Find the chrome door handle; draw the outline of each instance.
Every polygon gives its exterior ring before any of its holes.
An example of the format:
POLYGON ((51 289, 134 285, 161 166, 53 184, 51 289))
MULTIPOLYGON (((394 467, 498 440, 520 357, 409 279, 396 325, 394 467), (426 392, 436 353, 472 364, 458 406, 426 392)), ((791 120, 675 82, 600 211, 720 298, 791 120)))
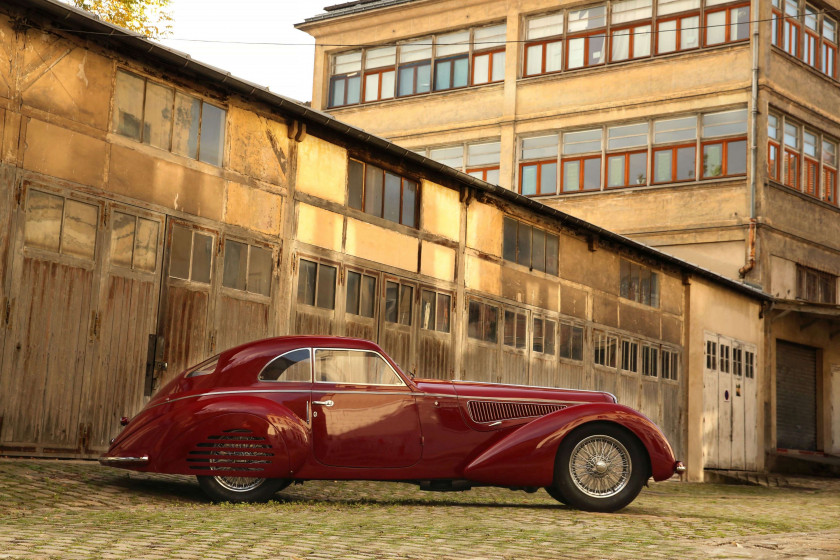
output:
POLYGON ((330 400, 325 400, 327 401, 313 401, 313 404, 318 405, 322 405, 327 407, 331 407, 334 405, 334 401, 330 400))

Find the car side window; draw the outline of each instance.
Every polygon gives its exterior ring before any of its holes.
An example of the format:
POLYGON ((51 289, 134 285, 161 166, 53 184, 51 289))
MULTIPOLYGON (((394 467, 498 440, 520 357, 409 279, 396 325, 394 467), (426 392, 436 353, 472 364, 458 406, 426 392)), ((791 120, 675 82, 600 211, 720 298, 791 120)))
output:
POLYGON ((380 354, 370 351, 335 349, 315 349, 315 378, 317 382, 375 385, 395 385, 404 386, 403 382, 396 373, 380 354))
POLYGON ((311 380, 311 362, 310 349, 306 348, 291 351, 275 358, 268 363, 259 374, 259 381, 303 382, 307 382, 311 380))

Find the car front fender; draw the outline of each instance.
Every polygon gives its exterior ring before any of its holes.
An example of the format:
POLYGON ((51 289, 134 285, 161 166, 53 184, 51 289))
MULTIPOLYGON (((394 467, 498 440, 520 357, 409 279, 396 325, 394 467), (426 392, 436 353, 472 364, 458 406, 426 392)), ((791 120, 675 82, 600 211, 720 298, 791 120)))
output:
POLYGON ((674 474, 675 460, 670 446, 658 427, 643 415, 628 407, 609 403, 591 403, 573 406, 544 416, 524 425, 496 442, 484 451, 465 468, 463 477, 474 481, 503 486, 549 486, 553 483, 556 453, 561 441, 576 428, 591 422, 606 422, 620 425, 636 436, 644 447, 650 460, 651 474, 655 480, 665 480, 674 474))

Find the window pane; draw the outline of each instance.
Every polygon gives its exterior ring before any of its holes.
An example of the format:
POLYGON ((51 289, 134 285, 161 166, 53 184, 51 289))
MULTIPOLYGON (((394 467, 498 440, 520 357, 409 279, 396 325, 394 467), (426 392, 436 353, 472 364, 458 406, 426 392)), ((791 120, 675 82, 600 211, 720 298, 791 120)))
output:
POLYGON ((544 331, 544 352, 549 355, 555 355, 555 321, 545 320, 544 331))
POLYGON ((435 66, 435 90, 442 90, 452 88, 451 77, 452 65, 453 61, 451 60, 437 62, 435 66))
POLYGON ((348 104, 354 104, 358 103, 360 99, 361 81, 361 77, 357 75, 357 76, 346 78, 347 97, 346 102, 348 104))
POLYGON ((143 142, 169 151, 172 126, 172 115, 174 90, 148 81, 146 85, 146 94, 144 116, 143 142))
POLYGON ((527 39, 535 39, 562 34, 563 32, 564 14, 562 12, 554 14, 532 18, 527 22, 527 39))
POLYGON ((631 30, 628 29, 624 30, 620 30, 613 33, 612 38, 612 50, 611 57, 613 61, 618 61, 627 60, 630 56, 630 36, 631 30))
POLYGON ((482 304, 472 300, 469 302, 468 319, 468 336, 471 338, 482 339, 481 312, 482 304))
POLYGON ((344 53, 336 55, 333 60, 333 75, 350 73, 352 72, 361 70, 361 61, 362 55, 361 51, 353 51, 355 52, 344 53))
POLYGON ((716 177, 722 175, 723 171, 722 166, 723 162, 722 155, 722 144, 710 144, 703 146, 703 177, 716 177))
POLYGON ((316 306, 326 309, 335 309, 336 268, 334 267, 321 264, 319 266, 317 283, 316 306))
POLYGON ((224 145, 224 138, 225 110, 216 107, 207 103, 202 103, 202 113, 199 160, 216 165, 221 165, 224 145))
POLYGON ((450 332, 450 318, 451 296, 443 294, 437 294, 437 307, 436 326, 436 330, 442 332, 450 332))
POLYGON ((271 281, 272 273, 272 251, 268 249, 259 247, 251 246, 250 251, 247 288, 248 292, 257 293, 266 296, 270 296, 271 281))
POLYGON ((532 228, 523 224, 519 224, 517 239, 518 252, 517 257, 517 263, 529 267, 531 263, 531 238, 532 228))
POLYGON ((417 67, 417 76, 416 93, 424 93, 430 91, 431 83, 431 69, 430 62, 417 67))
POLYGON ((191 272, 191 280, 197 282, 210 283, 213 238, 207 235, 200 234, 196 232, 193 237, 192 267, 191 272))
POLYGON ((422 290, 421 295, 420 326, 421 328, 434 331, 436 314, 435 306, 436 302, 436 296, 435 292, 427 290, 422 290))
POLYGON ((562 41, 557 41, 546 44, 545 51, 546 58, 545 65, 545 72, 551 72, 559 71, 562 69, 563 45, 562 41))
POLYGON ((657 53, 668 53, 676 51, 677 47, 676 43, 677 37, 677 23, 676 19, 671 21, 661 22, 658 26, 657 49, 657 53))
POLYGON ((346 79, 342 78, 331 80, 331 87, 330 106, 333 107, 344 105, 345 101, 345 95, 346 79))
POLYGON ((376 101, 379 97, 379 91, 380 73, 372 73, 365 76, 365 88, 364 98, 365 102, 376 101))
POLYGON ((135 216, 130 215, 114 211, 112 219, 111 244, 111 263, 114 265, 131 268, 135 241, 135 234, 136 220, 135 216))
POLYGON ((611 187, 625 186, 625 160, 626 156, 621 155, 619 156, 612 156, 608 157, 608 186, 611 187))
POLYGON ((432 37, 426 37, 420 39, 414 40, 400 45, 400 51, 399 60, 401 63, 421 61, 432 58, 432 45, 433 41, 432 37))
POLYGON ((648 141, 648 123, 639 123, 628 125, 616 126, 608 128, 608 148, 611 150, 617 150, 626 148, 646 146, 648 141))
POLYGON ((465 87, 468 83, 469 67, 468 58, 464 57, 453 61, 452 78, 452 83, 451 87, 465 87))
POLYGON ((134 252, 134 266, 135 270, 141 270, 149 272, 154 272, 156 268, 156 262, 159 232, 159 223, 151 220, 140 218, 137 221, 137 227, 134 252))
POLYGON ((401 223, 409 227, 417 227, 416 221, 417 193, 417 183, 404 179, 402 182, 403 186, 402 195, 403 197, 401 223))
POLYGON ((498 164, 500 160, 500 142, 490 142, 481 144, 472 144, 467 147, 468 159, 468 165, 473 166, 498 164))
POLYGON ((540 194, 556 194, 556 181, 557 163, 548 163, 541 166, 540 183, 540 194))
POLYGON ((730 40, 733 41, 747 39, 749 34, 749 6, 744 6, 730 10, 731 17, 730 30, 730 40))
POLYGON ((478 55, 474 57, 473 82, 475 84, 481 84, 489 82, 490 54, 484 54, 482 55, 478 55))
POLYGON ((528 196, 537 194, 537 175, 538 165, 534 164, 535 165, 523 165, 521 169, 522 174, 521 179, 521 194, 528 196))
POLYGON ((572 327, 571 356, 572 360, 583 360, 583 336, 584 332, 582 327, 572 327))
POLYGON ((398 318, 398 309, 397 307, 399 295, 399 285, 396 283, 388 281, 386 284, 386 299, 385 320, 389 322, 396 323, 398 318))
POLYGON ((655 173, 654 180, 657 182, 667 182, 671 180, 672 176, 672 150, 662 150, 654 153, 654 161, 655 173))
POLYGON ((657 144, 689 140, 693 140, 696 138, 697 118, 693 116, 689 117, 656 121, 654 124, 654 143, 657 144))
POLYGON ((299 349, 287 353, 271 361, 261 372, 259 376, 259 380, 266 381, 309 382, 311 375, 311 368, 310 353, 309 349, 299 349))
POLYGON ((507 346, 514 347, 516 342, 516 315, 513 311, 505 310, 504 313, 504 323, 503 344, 507 346))
POLYGON ((317 264, 308 260, 300 259, 299 264, 298 291, 297 296, 298 303, 315 306, 315 292, 317 264))
POLYGON ((593 130, 565 133, 563 139, 563 154, 575 154, 593 152, 597 152, 601 150, 602 138, 602 133, 601 129, 593 129, 593 130))
POLYGON ((361 276, 359 273, 352 271, 348 271, 347 275, 346 300, 346 312, 352 314, 359 315, 360 293, 361 276))
POLYGON ((492 70, 491 81, 496 82, 504 80, 505 64, 505 51, 497 52, 492 54, 492 70))
POLYGON ((358 161, 350 159, 348 166, 348 206, 361 210, 363 207, 363 193, 364 165, 358 161))
POLYGON ((583 67, 585 63, 585 38, 574 38, 568 40, 568 63, 567 68, 571 69, 583 67))
POLYGON ((141 130, 145 84, 144 79, 122 71, 117 71, 116 80, 113 120, 112 127, 115 132, 138 141, 141 141, 141 130))
POLYGON ((657 6, 657 12, 659 16, 685 11, 700 9, 700 0, 658 0, 657 6))
POLYGON ((412 316, 413 294, 413 288, 410 286, 400 285, 399 306, 399 323, 405 325, 410 325, 412 316))
POLYGON ((438 162, 460 170, 463 166, 463 147, 459 145, 457 146, 431 149, 429 152, 429 158, 438 162))
POLYGON ((366 317, 373 318, 375 313, 376 289, 376 278, 369 276, 362 276, 362 279, 360 295, 360 315, 366 317))
POLYGON ((436 46, 435 55, 439 57, 468 52, 469 50, 470 34, 469 30, 465 30, 438 36, 435 40, 436 46))
POLYGON ((630 154, 629 169, 629 185, 645 185, 647 182, 647 153, 642 152, 638 153, 630 154))
POLYGON ((516 262, 516 255, 517 233, 518 221, 505 217, 503 221, 503 259, 513 262, 516 262))
POLYGON ((596 190, 600 189, 601 179, 601 157, 597 158, 591 158, 584 160, 584 179, 583 190, 596 190))
POLYGON ((545 271, 545 242, 546 234, 541 230, 534 228, 532 234, 532 269, 543 272, 545 271))
POLYGON ((569 12, 568 31, 573 32, 582 31, 602 27, 606 24, 606 5, 593 7, 569 12))
POLYGON ((63 207, 63 198, 37 191, 30 190, 28 200, 25 228, 25 245, 58 252, 60 247, 60 238, 63 207))
POLYGON ((652 36, 651 31, 651 25, 641 26, 634 28, 633 55, 636 58, 649 56, 651 52, 651 40, 652 36))
POLYGON ((546 234, 546 273, 558 276, 559 240, 557 236, 550 234, 546 234))
POLYGON ((395 89, 395 71, 380 72, 380 90, 381 88, 380 99, 391 99, 394 97, 395 89))
POLYGON ((174 225, 172 229, 172 235, 170 251, 170 261, 169 276, 189 280, 189 276, 192 248, 192 234, 191 230, 180 226, 174 225))
POLYGON ((587 58, 587 65, 595 65, 603 63, 605 60, 606 55, 605 48, 605 35, 589 36, 587 58))
POLYGON ((684 180, 693 179, 695 176, 695 147, 677 148, 677 180, 684 180))
POLYGON ((401 184, 401 178, 385 171, 384 194, 384 210, 383 217, 388 220, 399 223, 401 204, 400 198, 401 184))
POLYGON ((526 159, 549 158, 557 156, 558 138, 557 134, 548 136, 525 138, 522 141, 522 159, 526 159))
POLYGON ((680 42, 680 46, 681 50, 695 48, 699 46, 699 17, 691 17, 680 20, 681 27, 680 42))
POLYGON ((247 261, 248 245, 230 240, 225 240, 225 250, 223 280, 223 286, 245 291, 246 288, 247 268, 247 261))
POLYGON ((793 124, 785 123, 784 130, 784 144, 791 147, 795 148, 799 148, 799 127, 793 124))
POLYGON ((484 328, 484 335, 483 340, 496 343, 497 339, 498 308, 489 305, 485 305, 484 328))
POLYGON ((703 137, 725 136, 736 134, 746 134, 747 130, 747 109, 740 109, 740 110, 709 114, 703 115, 702 119, 703 131, 703 137))
POLYGON ((384 47, 367 50, 365 54, 365 68, 370 69, 394 66, 396 62, 396 47, 392 46, 384 47))
POLYGON ((174 122, 172 137, 172 152, 192 158, 197 158, 201 101, 195 98, 176 92, 175 97, 174 122))
POLYGON ((91 260, 94 258, 98 217, 98 210, 96 206, 66 199, 64 223, 62 231, 61 253, 91 260))
MULTIPOLYGON (((526 64, 525 75, 535 75, 542 72, 542 54, 543 48, 542 44, 528 46, 526 49, 526 64)), ((476 65, 477 63, 477 56, 476 58, 476 65)))
MULTIPOLYGON (((543 352, 543 320, 538 318, 534 318, 533 323, 533 331, 532 348, 534 352, 543 352)), ((521 316, 524 318, 524 315, 521 316)))
POLYGON ((563 191, 576 191, 580 190, 580 161, 568 161, 563 163, 564 174, 563 181, 563 191))
POLYGON ((383 183, 383 170, 371 165, 365 165, 365 200, 364 211, 375 216, 382 217, 383 183))
POLYGON ((727 145, 727 175, 746 174, 747 153, 747 145, 746 141, 740 141, 736 142, 729 142, 727 145))
POLYGON ((709 45, 724 43, 726 39, 726 11, 718 11, 720 12, 708 13, 706 20, 707 27, 706 32, 706 44, 709 45))

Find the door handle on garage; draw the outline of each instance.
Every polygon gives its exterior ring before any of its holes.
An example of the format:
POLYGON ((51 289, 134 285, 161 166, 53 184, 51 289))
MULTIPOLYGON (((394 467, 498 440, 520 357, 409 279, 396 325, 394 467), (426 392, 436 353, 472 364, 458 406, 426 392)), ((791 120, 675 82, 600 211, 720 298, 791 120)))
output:
POLYGON ((334 405, 334 401, 330 400, 325 400, 327 401, 313 401, 313 404, 327 406, 327 407, 331 407, 334 405))

